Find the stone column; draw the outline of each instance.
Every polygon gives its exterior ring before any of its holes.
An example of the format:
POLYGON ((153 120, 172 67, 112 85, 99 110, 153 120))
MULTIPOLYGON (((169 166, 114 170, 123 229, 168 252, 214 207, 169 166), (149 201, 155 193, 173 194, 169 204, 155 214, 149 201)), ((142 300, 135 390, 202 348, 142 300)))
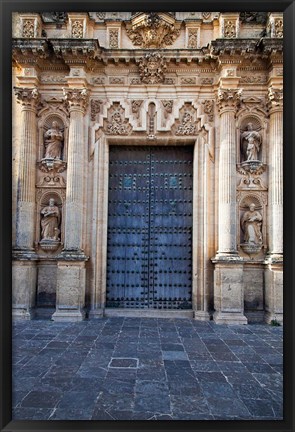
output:
POLYGON ((270 87, 268 91, 268 104, 270 117, 269 128, 269 201, 268 209, 269 225, 269 251, 266 258, 265 282, 265 308, 266 312, 265 317, 266 322, 270 323, 272 320, 283 321, 283 93, 282 89, 277 89, 270 87))
POLYGON ((240 101, 241 94, 241 90, 233 89, 222 89, 220 88, 218 92, 218 106, 220 114, 220 143, 219 158, 218 181, 219 185, 218 200, 218 251, 216 257, 212 260, 215 265, 214 276, 214 319, 217 323, 238 324, 247 324, 247 320, 244 314, 243 275, 243 262, 237 253, 236 198, 236 140, 235 113, 240 101))
POLYGON ((82 89, 64 89, 64 99, 68 103, 70 115, 69 137, 68 144, 67 179, 65 221, 65 245, 63 251, 58 257, 57 282, 57 290, 56 311, 51 318, 57 321, 73 321, 82 320, 85 315, 83 310, 85 297, 85 261, 89 258, 85 256, 83 249, 84 188, 85 152, 84 125, 84 116, 88 100, 88 91, 84 88, 82 89))
POLYGON ((36 166, 37 140, 37 125, 36 120, 37 106, 40 100, 40 96, 37 88, 22 88, 14 87, 17 102, 21 104, 20 133, 19 160, 19 166, 17 178, 16 234, 15 247, 13 251, 13 284, 12 288, 13 292, 13 318, 21 318, 30 319, 32 313, 31 309, 34 305, 36 285, 36 262, 37 256, 34 250, 35 218, 35 188, 36 166))

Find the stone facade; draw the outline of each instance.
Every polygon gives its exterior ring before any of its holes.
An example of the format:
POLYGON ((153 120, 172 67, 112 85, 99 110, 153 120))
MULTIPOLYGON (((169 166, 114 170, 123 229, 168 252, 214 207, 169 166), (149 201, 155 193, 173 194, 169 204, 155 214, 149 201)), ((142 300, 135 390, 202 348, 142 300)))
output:
MULTIPOLYGON (((282 169, 283 127, 283 16, 279 13, 165 12, 161 13, 93 12, 73 13, 14 13, 13 20, 13 307, 13 317, 30 319, 38 306, 56 307, 51 319, 74 321, 111 314, 111 310, 106 308, 107 274, 109 146, 194 146, 193 169, 192 275, 192 310, 170 312, 203 320, 213 319, 218 323, 243 324, 253 321, 283 321, 283 174, 282 169)), ((170 311, 138 309, 114 310, 114 314, 168 316, 170 311)))

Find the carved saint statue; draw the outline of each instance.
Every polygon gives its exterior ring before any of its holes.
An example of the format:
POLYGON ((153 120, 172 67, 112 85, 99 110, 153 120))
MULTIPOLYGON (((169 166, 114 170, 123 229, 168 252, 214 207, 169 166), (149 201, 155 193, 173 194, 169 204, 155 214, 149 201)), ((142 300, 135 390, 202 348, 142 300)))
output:
POLYGON ((253 129, 253 124, 248 122, 247 126, 247 130, 242 133, 241 136, 241 148, 244 158, 245 161, 253 161, 253 160, 257 161, 258 159, 258 154, 260 149, 261 143, 261 137, 260 133, 254 130, 253 129))
POLYGON ((45 133, 44 136, 45 154, 45 158, 52 159, 61 159, 61 155, 63 143, 63 132, 60 130, 58 122, 54 121, 52 123, 51 129, 50 127, 45 133))
POLYGON ((241 227, 244 233, 244 239, 245 243, 252 244, 257 244, 257 245, 262 243, 262 232, 261 234, 262 217, 261 213, 255 209, 255 204, 251 203, 249 206, 249 211, 245 212, 241 219, 241 227))
POLYGON ((60 220, 60 213, 59 208, 55 205, 55 201, 52 197, 49 200, 49 205, 45 207, 41 210, 41 215, 43 216, 41 220, 41 229, 42 227, 41 234, 42 240, 51 240, 60 241, 59 236, 60 232, 59 228, 60 220))

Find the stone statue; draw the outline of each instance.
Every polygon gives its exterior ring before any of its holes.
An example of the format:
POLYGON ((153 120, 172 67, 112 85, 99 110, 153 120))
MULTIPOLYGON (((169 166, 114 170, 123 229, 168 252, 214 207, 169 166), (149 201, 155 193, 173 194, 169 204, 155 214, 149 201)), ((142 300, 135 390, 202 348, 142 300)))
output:
POLYGON ((245 212, 241 219, 241 227, 244 233, 244 242, 249 244, 258 245, 262 243, 262 232, 261 234, 262 217, 261 213, 255 209, 255 204, 251 203, 249 206, 249 211, 245 212))
POLYGON ((247 126, 247 130, 242 133, 241 136, 241 147, 245 162, 246 161, 253 161, 253 160, 257 161, 258 159, 258 154, 260 149, 261 143, 261 137, 260 133, 254 130, 253 129, 253 124, 248 122, 247 126))
POLYGON ((59 208, 55 205, 55 201, 52 197, 49 200, 49 206, 44 207, 41 211, 41 215, 43 216, 41 220, 41 229, 42 227, 41 234, 42 240, 51 240, 60 241, 59 236, 60 232, 59 228, 60 220, 60 213, 59 208))
POLYGON ((61 159, 61 155, 63 143, 63 132, 60 130, 58 122, 54 121, 52 123, 51 129, 50 127, 45 133, 44 136, 45 154, 45 158, 52 159, 61 159))

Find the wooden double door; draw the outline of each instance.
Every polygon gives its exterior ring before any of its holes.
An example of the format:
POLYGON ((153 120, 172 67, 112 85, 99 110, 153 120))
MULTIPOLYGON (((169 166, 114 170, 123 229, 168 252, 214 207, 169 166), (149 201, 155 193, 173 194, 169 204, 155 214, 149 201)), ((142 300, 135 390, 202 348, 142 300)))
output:
POLYGON ((107 272, 107 307, 170 309, 192 309, 192 217, 193 183, 193 146, 110 146, 109 173, 107 272))

